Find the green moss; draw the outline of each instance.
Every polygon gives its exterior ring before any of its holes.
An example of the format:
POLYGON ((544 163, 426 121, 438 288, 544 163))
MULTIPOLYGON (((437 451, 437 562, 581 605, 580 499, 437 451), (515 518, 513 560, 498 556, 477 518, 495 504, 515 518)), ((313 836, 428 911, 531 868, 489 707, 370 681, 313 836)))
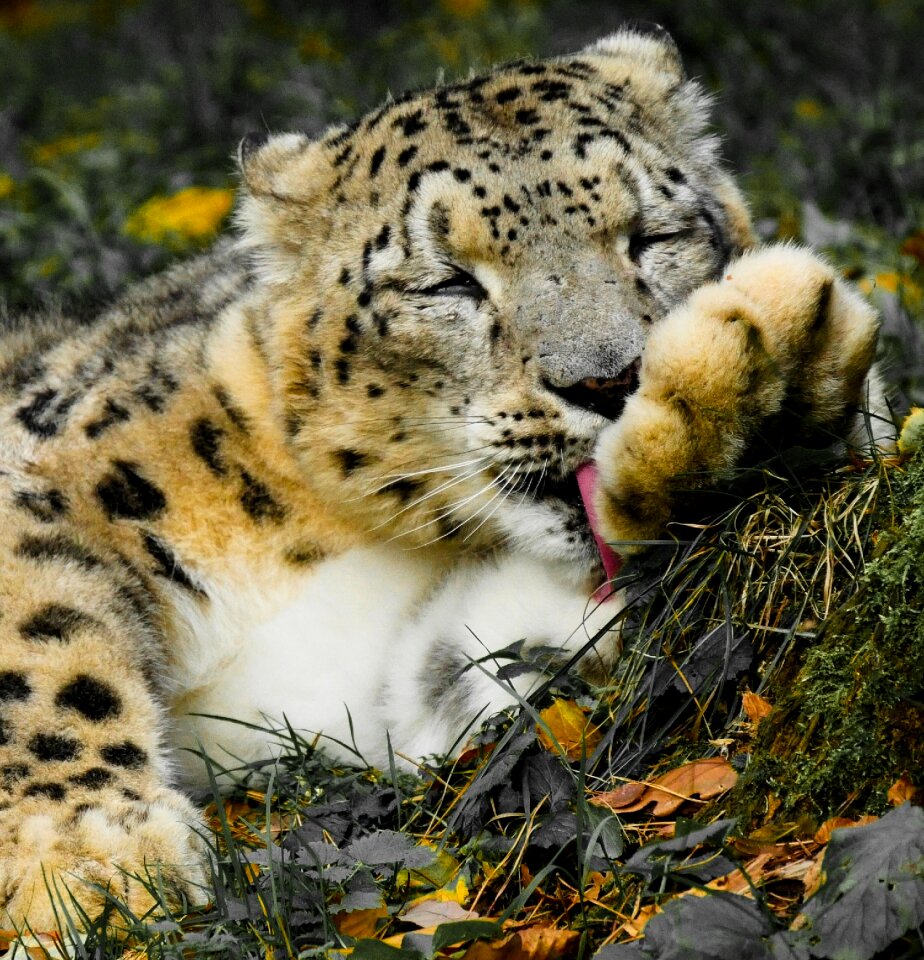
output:
POLYGON ((770 690, 776 710, 762 723, 753 756, 732 800, 738 814, 751 823, 763 816, 768 793, 781 801, 777 817, 792 818, 805 814, 821 819, 843 810, 881 812, 887 804, 886 790, 905 771, 913 776, 924 767, 924 457, 920 456, 892 473, 893 494, 878 516, 881 529, 875 558, 869 562, 853 597, 826 622, 820 638, 809 647, 794 648, 770 690), (895 526, 892 516, 904 518, 895 526))

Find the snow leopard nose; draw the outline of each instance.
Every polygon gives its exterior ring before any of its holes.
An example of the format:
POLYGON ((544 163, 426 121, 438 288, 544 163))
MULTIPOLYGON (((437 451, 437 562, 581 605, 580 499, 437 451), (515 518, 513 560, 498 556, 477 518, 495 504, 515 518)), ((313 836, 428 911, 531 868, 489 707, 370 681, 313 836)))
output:
POLYGON ((615 377, 608 378, 588 377, 566 386, 557 385, 546 379, 543 384, 547 389, 556 394, 569 403, 613 420, 617 419, 621 414, 627 399, 639 387, 639 370, 641 357, 637 357, 615 377))

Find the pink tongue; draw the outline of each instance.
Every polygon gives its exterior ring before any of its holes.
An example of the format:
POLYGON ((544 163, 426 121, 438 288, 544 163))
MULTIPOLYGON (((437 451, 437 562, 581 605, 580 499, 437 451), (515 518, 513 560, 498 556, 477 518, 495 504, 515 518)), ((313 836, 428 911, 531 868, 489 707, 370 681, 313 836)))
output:
MULTIPOLYGON (((590 461, 579 467, 576 472, 576 478, 590 526, 596 542, 608 581, 614 580, 622 565, 622 559, 605 541, 600 534, 598 518, 594 506, 594 497, 599 481, 598 469, 594 462, 590 461)), ((606 591, 608 596, 611 591, 606 591)))

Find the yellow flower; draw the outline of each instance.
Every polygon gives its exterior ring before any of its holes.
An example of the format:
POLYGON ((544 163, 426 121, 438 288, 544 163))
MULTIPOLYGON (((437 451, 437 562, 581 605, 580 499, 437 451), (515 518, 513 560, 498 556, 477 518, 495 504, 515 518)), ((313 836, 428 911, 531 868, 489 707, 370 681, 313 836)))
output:
POLYGON ((458 17, 467 19, 478 15, 486 10, 488 6, 489 0, 441 0, 443 8, 447 13, 458 17))
POLYGON ((906 306, 916 310, 924 303, 924 291, 918 283, 905 274, 894 272, 881 272, 872 277, 864 277, 859 283, 860 290, 868 295, 878 289, 893 295, 898 295, 906 306))
POLYGON ((181 247, 191 243, 200 244, 214 236, 233 205, 233 191, 229 189, 198 187, 189 187, 169 196, 154 196, 144 203, 129 216, 123 228, 127 234, 142 241, 181 247))
POLYGON ((824 116, 824 107, 819 101, 813 98, 801 98, 794 103, 794 111, 797 117, 803 120, 810 121, 816 121, 820 119, 824 116))
POLYGON ((0 172, 0 199, 5 199, 13 194, 15 187, 15 182, 12 177, 5 173, 0 172))
POLYGON ((32 152, 32 157, 35 163, 42 165, 48 164, 59 157, 92 149, 99 145, 102 139, 101 134, 93 132, 85 134, 64 136, 46 144, 35 147, 32 152))

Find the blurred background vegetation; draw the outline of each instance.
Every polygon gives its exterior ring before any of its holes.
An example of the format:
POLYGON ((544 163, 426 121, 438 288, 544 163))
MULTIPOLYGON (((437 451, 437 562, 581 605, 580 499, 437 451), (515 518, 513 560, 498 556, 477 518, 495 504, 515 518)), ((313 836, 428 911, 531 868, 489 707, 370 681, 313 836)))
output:
POLYGON ((693 74, 717 94, 716 129, 725 136, 728 161, 741 175, 764 238, 798 238, 823 248, 875 298, 885 317, 885 354, 900 405, 924 401, 924 0, 611 0, 351 0, 326 4, 314 0, 0 0, 0 305, 13 312, 53 303, 84 312, 182 252, 209 243, 232 208, 235 181, 231 157, 238 138, 250 130, 295 128, 319 131, 327 124, 357 115, 388 95, 518 56, 570 51, 630 18, 658 21, 673 33, 693 74))

